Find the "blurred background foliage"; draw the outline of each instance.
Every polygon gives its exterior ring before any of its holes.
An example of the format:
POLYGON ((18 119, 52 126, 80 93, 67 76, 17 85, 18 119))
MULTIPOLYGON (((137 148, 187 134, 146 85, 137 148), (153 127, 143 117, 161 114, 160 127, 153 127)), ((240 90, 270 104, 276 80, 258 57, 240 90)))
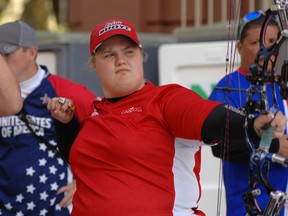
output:
POLYGON ((7 22, 14 21, 19 19, 31 25, 34 29, 39 30, 57 32, 64 32, 69 30, 64 20, 60 20, 59 5, 61 2, 67 2, 63 0, 0 0, 0 24, 7 22))

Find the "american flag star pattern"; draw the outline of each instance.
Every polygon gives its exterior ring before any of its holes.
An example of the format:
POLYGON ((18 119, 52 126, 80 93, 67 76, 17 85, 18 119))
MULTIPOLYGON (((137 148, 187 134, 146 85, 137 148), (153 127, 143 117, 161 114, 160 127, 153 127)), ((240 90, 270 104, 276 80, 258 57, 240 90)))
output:
POLYGON ((67 208, 61 208, 58 204, 64 196, 57 196, 56 193, 59 188, 67 184, 67 168, 62 159, 58 158, 53 152, 42 143, 38 144, 39 156, 37 160, 33 159, 29 165, 20 166, 22 167, 16 171, 19 172, 14 176, 23 176, 22 180, 19 178, 19 190, 11 191, 6 191, 10 193, 8 197, 4 190, 1 189, 1 202, 3 202, 0 209, 0 215, 7 216, 13 215, 20 216, 29 214, 30 215, 50 216, 51 215, 69 215, 67 208))
MULTIPOLYGON (((68 168, 62 159, 57 156, 45 143, 41 143, 34 134, 31 133, 21 121, 15 118, 15 116, 9 117, 0 117, 0 123, 2 134, 0 141, 0 216, 35 216, 66 216, 70 215, 67 208, 62 208, 57 204, 63 199, 64 194, 57 195, 57 190, 61 187, 67 185, 67 180, 68 168)), ((54 135, 54 128, 49 118, 41 117, 29 116, 35 122, 43 126, 42 128, 36 124, 31 126, 39 131, 50 144, 56 145, 56 141, 53 139, 54 135), (45 127, 49 129, 48 131, 45 127)))

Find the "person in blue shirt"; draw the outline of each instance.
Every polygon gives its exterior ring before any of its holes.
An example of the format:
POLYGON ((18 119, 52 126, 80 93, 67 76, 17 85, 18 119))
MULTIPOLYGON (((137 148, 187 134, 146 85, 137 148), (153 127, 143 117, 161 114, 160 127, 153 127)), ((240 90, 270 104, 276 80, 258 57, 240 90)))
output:
MULTIPOLYGON (((55 96, 61 97, 61 102, 65 101, 65 97, 72 97, 79 107, 75 112, 78 120, 85 118, 85 115, 81 112, 91 108, 85 105, 86 100, 92 102, 96 98, 95 94, 82 85, 75 83, 55 74, 51 74, 46 66, 38 64, 36 60, 38 53, 38 41, 34 29, 27 24, 17 19, 15 22, 8 22, 0 25, 0 53, 3 57, 3 61, 0 60, 0 68, 6 67, 16 78, 21 91, 21 101, 23 98, 23 103, 22 110, 16 115, 0 116, 0 216, 40 216, 69 216, 72 208, 71 202, 76 189, 76 185, 69 166, 62 159, 63 155, 59 154, 57 146, 55 122, 46 106, 48 101, 55 96)), ((64 136, 70 137, 69 133, 64 136)))
MULTIPOLYGON (((260 46, 260 31, 265 19, 265 13, 261 11, 257 11, 247 14, 241 21, 239 31, 239 39, 236 46, 241 59, 240 66, 237 70, 227 75, 220 80, 209 97, 210 100, 223 102, 237 108, 244 108, 247 95, 245 91, 226 91, 220 88, 225 87, 236 89, 248 89, 250 82, 246 80, 246 75, 250 72, 249 67, 253 64, 260 46)), ((241 216, 246 215, 245 204, 241 196, 249 190, 249 163, 250 153, 247 145, 233 145, 233 149, 228 143, 229 150, 220 149, 218 146, 212 147, 213 156, 219 157, 223 159, 223 175, 226 194, 227 216, 241 216)), ((271 163, 269 180, 272 185, 279 190, 286 191, 288 174, 288 169, 279 164, 271 163)), ((277 153, 282 156, 288 158, 288 134, 279 139, 274 139, 270 148, 270 152, 277 153)), ((267 28, 265 40, 267 47, 271 46, 277 39, 277 35, 280 31, 277 22, 272 19, 267 28)), ((262 211, 269 202, 269 195, 260 184, 261 194, 257 197, 257 201, 262 211)), ((280 110, 287 115, 287 101, 281 98, 279 87, 275 88, 280 110)), ((272 93, 271 84, 267 84, 267 89, 268 99, 270 107, 272 103, 272 93)), ((283 208, 280 215, 284 215, 284 210, 283 208)), ((267 70, 271 70, 271 65, 269 65, 267 70)))

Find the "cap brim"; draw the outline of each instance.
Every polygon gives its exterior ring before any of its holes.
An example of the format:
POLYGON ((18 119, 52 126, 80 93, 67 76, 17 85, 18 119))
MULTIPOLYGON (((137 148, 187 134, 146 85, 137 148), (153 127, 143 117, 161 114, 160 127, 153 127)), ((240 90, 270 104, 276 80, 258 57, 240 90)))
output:
POLYGON ((7 44, 7 43, 0 42, 0 53, 3 54, 9 54, 15 51, 20 47, 16 45, 7 44))
POLYGON ((109 35, 103 39, 103 41, 98 44, 95 48, 93 53, 97 52, 96 51, 102 44, 104 42, 108 39, 115 36, 125 36, 129 39, 134 43, 140 47, 141 49, 142 47, 141 42, 140 44, 138 40, 138 42, 130 36, 125 33, 118 33, 116 34, 109 35))

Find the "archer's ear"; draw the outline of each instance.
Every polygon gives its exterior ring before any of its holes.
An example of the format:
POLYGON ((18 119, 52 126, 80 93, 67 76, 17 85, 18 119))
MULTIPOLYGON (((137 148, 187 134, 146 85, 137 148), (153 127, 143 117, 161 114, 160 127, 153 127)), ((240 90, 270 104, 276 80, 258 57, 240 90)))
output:
POLYGON ((91 68, 95 70, 95 55, 94 55, 90 57, 89 60, 89 64, 91 68))
POLYGON ((236 46, 238 52, 241 56, 242 46, 242 45, 240 41, 237 41, 236 46))

